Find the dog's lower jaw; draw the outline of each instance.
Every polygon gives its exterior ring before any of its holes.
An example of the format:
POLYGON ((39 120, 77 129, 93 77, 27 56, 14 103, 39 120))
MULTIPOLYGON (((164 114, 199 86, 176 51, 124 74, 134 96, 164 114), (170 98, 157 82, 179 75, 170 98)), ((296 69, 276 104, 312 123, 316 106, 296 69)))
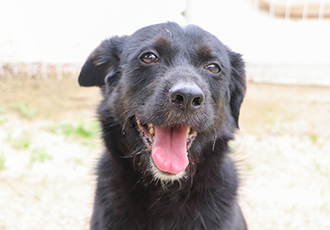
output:
POLYGON ((150 158, 150 170, 154 179, 154 181, 157 183, 159 180, 163 186, 164 185, 171 183, 174 183, 175 181, 179 181, 186 177, 187 173, 186 174, 186 169, 178 173, 171 173, 165 172, 159 169, 153 162, 152 158, 150 158))

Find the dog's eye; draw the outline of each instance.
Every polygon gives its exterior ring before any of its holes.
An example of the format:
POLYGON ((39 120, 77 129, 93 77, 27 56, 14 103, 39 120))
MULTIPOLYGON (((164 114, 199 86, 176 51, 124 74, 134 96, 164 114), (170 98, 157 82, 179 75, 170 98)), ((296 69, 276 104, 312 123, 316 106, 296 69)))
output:
POLYGON ((222 67, 219 65, 215 63, 210 63, 212 64, 207 64, 209 65, 205 66, 205 70, 206 69, 212 73, 215 74, 220 73, 222 71, 222 67))
POLYGON ((150 52, 145 52, 147 53, 143 53, 140 57, 140 60, 145 63, 147 64, 151 64, 157 62, 159 60, 157 56, 154 53, 150 52))

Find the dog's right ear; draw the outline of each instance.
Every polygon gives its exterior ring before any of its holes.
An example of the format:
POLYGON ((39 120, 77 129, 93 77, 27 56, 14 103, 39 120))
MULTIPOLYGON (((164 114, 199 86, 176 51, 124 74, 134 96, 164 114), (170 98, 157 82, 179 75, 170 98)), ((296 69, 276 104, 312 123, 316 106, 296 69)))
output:
POLYGON ((240 111, 241 104, 244 98, 246 90, 246 77, 244 67, 244 63, 242 58, 240 54, 236 53, 233 52, 229 50, 229 54, 231 66, 232 67, 231 71, 230 90, 230 107, 232 116, 234 119, 236 127, 239 128, 239 124, 238 123, 240 111))
POLYGON ((104 79, 107 77, 107 81, 111 81, 110 78, 115 76, 118 72, 118 67, 124 43, 126 39, 126 36, 120 37, 117 36, 110 39, 105 40, 92 52, 84 64, 81 71, 79 75, 78 81, 81 86, 98 86, 100 87, 106 84, 104 79))

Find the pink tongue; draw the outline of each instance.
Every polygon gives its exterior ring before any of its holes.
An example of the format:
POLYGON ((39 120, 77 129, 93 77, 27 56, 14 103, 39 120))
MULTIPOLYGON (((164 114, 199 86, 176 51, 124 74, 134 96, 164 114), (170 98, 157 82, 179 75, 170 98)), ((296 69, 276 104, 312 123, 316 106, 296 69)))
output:
POLYGON ((186 168, 189 163, 188 158, 186 154, 187 150, 186 147, 188 126, 183 126, 183 127, 171 128, 163 128, 155 127, 155 138, 153 142, 152 149, 152 154, 153 160, 156 165, 160 170, 171 173, 178 173, 182 171, 186 168))

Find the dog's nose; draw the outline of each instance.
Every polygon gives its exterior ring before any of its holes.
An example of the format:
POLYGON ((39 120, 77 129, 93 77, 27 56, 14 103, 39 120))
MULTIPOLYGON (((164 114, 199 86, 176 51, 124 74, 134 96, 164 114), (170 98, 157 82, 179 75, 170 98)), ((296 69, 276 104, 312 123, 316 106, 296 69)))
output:
POLYGON ((205 96, 202 90, 197 85, 193 84, 185 84, 181 83, 173 86, 169 91, 170 102, 175 106, 184 109, 191 110, 195 110, 197 109, 203 104, 205 100, 205 96))

